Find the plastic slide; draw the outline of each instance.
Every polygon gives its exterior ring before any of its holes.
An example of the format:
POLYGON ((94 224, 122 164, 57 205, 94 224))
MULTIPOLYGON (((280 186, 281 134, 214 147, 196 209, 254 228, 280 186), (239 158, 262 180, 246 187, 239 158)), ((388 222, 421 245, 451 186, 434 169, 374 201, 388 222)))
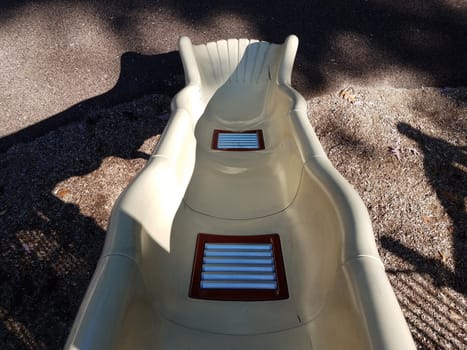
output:
POLYGON ((305 99, 291 87, 291 74, 298 43, 297 37, 290 35, 282 45, 243 39, 231 39, 194 46, 186 36, 180 39, 179 46, 186 77, 186 87, 173 98, 171 116, 162 138, 146 166, 123 193, 114 207, 103 252, 68 339, 65 349, 200 349, 313 349, 404 350, 415 349, 408 327, 386 275, 377 251, 367 210, 356 192, 333 167, 324 152, 308 120, 305 99))

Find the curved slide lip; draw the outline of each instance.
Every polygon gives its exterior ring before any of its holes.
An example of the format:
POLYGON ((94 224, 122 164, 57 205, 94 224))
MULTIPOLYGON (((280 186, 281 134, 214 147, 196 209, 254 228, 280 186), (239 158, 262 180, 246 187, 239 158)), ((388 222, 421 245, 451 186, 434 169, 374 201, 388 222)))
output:
POLYGON ((281 63, 278 76, 278 83, 281 85, 291 85, 291 78, 295 59, 299 41, 297 36, 292 34, 287 37, 284 43, 284 52, 281 63))
POLYGON ((186 36, 181 36, 178 43, 179 51, 181 56, 182 62, 184 68, 186 85, 201 85, 201 78, 195 56, 193 50, 193 46, 191 40, 186 36))
MULTIPOLYGON (((178 45, 185 73, 185 77, 186 85, 202 85, 201 77, 195 55, 193 51, 193 45, 191 39, 186 36, 181 36, 178 41, 178 45)), ((280 85, 290 85, 293 68, 299 41, 298 37, 293 34, 288 36, 287 36, 283 44, 284 48, 284 52, 282 56, 282 61, 280 64, 277 80, 280 85)), ((249 40, 253 42, 257 40, 249 40)), ((204 44, 208 45, 209 43, 204 44)))

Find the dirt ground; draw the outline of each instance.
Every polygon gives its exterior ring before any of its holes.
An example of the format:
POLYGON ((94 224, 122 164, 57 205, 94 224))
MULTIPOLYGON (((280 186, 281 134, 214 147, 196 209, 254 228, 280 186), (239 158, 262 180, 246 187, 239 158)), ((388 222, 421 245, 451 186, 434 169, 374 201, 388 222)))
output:
POLYGON ((376 241, 387 272, 419 349, 463 349, 467 343, 466 332, 466 281, 467 179, 467 89, 433 88, 408 89, 380 88, 354 88, 355 102, 352 104, 334 94, 313 99, 309 101, 310 120, 329 157, 336 167, 358 191, 370 212, 376 241))
POLYGON ((254 38, 279 43, 292 32, 301 39, 294 71, 294 86, 308 99, 310 120, 332 162, 360 193, 372 217, 375 236, 380 254, 419 349, 462 349, 466 343, 466 288, 467 100, 467 2, 463 0, 325 0, 295 0, 292 6, 286 1, 256 1, 94 0, 0 0, 0 349, 60 349, 64 343, 101 251, 111 208, 120 192, 144 165, 167 122, 169 98, 183 86, 183 71, 176 45, 179 35, 187 35, 196 43, 236 37, 254 38))
MULTIPOLYGON (((467 111, 467 88, 428 88, 404 89, 385 86, 341 86, 325 94, 309 99, 309 119, 331 161, 358 191, 370 211, 376 241, 387 272, 419 349, 464 349, 467 342, 466 301, 466 281, 467 111)), ((105 238, 105 231, 113 204, 120 193, 146 162, 167 122, 170 98, 162 95, 147 95, 126 103, 89 112, 80 120, 52 131, 28 143, 18 143, 0 155, 0 226, 3 230, 0 248, 0 341, 2 349, 60 349, 63 345, 93 272, 105 238)))

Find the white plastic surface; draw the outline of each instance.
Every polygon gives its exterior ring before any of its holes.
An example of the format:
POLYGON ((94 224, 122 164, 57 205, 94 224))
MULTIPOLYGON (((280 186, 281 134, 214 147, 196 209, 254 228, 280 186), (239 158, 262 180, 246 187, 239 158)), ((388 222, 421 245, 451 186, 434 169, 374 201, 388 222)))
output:
POLYGON ((410 333, 378 255, 367 210, 356 192, 331 165, 307 119, 305 99, 289 85, 298 42, 296 36, 291 36, 281 45, 244 39, 232 39, 194 46, 187 37, 181 37, 179 45, 188 85, 173 98, 171 118, 159 144, 146 167, 120 197, 114 208, 103 254, 69 336, 65 349, 308 349, 409 350, 415 348, 410 333), (210 233, 224 235, 255 235, 277 233, 280 237, 289 293, 289 299, 255 302, 200 300, 188 298, 197 233, 210 233), (262 129, 266 148, 258 151, 230 152, 211 149, 214 129, 240 131, 262 129))

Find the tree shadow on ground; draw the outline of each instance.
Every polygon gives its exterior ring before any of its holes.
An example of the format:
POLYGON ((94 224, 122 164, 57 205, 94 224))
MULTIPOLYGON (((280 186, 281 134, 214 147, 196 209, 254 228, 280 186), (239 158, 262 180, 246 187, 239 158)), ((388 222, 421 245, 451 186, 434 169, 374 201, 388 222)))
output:
POLYGON ((467 267, 465 257, 467 253, 467 239, 466 235, 467 223, 467 217, 465 205, 465 199, 467 195, 467 174, 464 170, 467 166, 467 151, 466 147, 452 145, 447 141, 429 136, 405 123, 398 123, 399 132, 417 142, 423 152, 425 173, 439 200, 452 221, 452 241, 455 272, 450 271, 444 264, 436 259, 425 257, 412 249, 406 247, 400 242, 386 236, 380 240, 383 247, 412 264, 418 272, 429 274, 436 286, 448 286, 467 296, 467 287, 466 283, 467 267))
MULTIPOLYGON (((108 104, 120 102, 126 91, 142 94, 146 91, 141 78, 151 71, 151 66, 143 63, 150 62, 160 69, 167 55, 146 57, 132 53, 123 55, 121 75, 117 85, 109 93, 83 102, 56 116, 49 118, 50 122, 60 124, 67 115, 78 115, 75 122, 28 143, 18 144, 0 155, 0 289, 0 341, 2 349, 58 349, 62 347, 100 255, 106 232, 95 220, 82 214, 79 207, 62 199, 54 190, 58 184, 72 177, 88 174, 99 168, 104 159, 111 156, 129 160, 150 157, 137 151, 147 139, 162 132, 166 122, 156 117, 168 111, 170 99, 152 95, 144 100, 144 106, 135 106, 131 104, 126 108, 105 108, 108 104)), ((97 198, 93 209, 98 216, 108 217, 103 207, 104 195, 92 193, 97 198)), ((148 83, 150 88, 163 83, 154 74, 148 83)))
MULTIPOLYGON (((467 14, 465 8, 453 1, 422 0, 418 1, 356 0, 345 1, 335 0, 297 0, 291 5, 287 2, 239 0, 234 2, 203 0, 192 2, 169 0, 80 1, 80 6, 93 9, 109 29, 130 48, 140 39, 137 34, 141 32, 139 20, 146 15, 151 16, 156 32, 171 35, 164 40, 173 44, 188 26, 194 27, 192 41, 218 40, 240 35, 247 36, 254 35, 263 40, 280 43, 289 34, 297 34, 301 43, 298 55, 296 83, 300 91, 306 94, 324 89, 344 76, 371 79, 386 70, 396 74, 402 69, 407 68, 415 71, 426 77, 424 84, 443 86, 465 85, 467 81, 467 41, 467 14), (160 26, 167 25, 163 18, 177 18, 172 22, 174 31, 170 33, 160 26), (252 24, 246 31, 241 29, 242 20, 252 24), (217 25, 217 19, 227 23, 226 27, 217 25)), ((20 9, 32 1, 0 1, 0 20, 13 18, 20 9)), ((410 77, 400 84, 406 85, 421 84, 410 77)), ((43 1, 44 7, 55 2, 43 1)))
POLYGON ((349 77, 370 77, 383 70, 398 67, 410 68, 428 75, 434 85, 453 84, 462 84, 466 82, 467 74, 465 65, 467 48, 465 38, 467 34, 467 13, 435 0, 410 2, 402 1, 319 1, 299 0, 294 2, 293 6, 286 2, 267 2, 267 6, 260 1, 237 1, 233 3, 205 0, 189 3, 168 0, 160 2, 166 7, 175 10, 178 16, 188 22, 194 19, 208 23, 217 16, 233 14, 249 19, 255 26, 264 41, 280 42, 291 33, 298 35, 301 43, 298 56, 297 69, 301 78, 297 82, 301 91, 310 90, 318 91, 333 83, 334 78, 344 72, 349 77))

